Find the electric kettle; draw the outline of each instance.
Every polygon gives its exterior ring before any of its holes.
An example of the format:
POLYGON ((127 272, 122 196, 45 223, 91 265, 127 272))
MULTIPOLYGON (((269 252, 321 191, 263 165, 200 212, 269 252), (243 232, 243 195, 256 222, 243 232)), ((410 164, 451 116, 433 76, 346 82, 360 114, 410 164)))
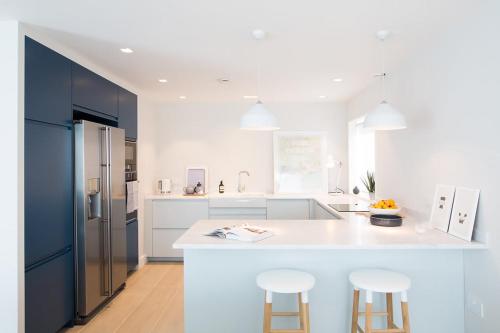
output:
POLYGON ((171 192, 171 180, 169 179, 160 179, 158 182, 158 190, 159 194, 166 194, 171 192))

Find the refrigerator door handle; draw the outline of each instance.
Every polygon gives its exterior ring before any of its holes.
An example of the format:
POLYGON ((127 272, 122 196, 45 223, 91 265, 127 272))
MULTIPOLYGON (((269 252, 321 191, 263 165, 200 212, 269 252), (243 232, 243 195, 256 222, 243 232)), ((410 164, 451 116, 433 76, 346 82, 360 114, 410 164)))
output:
POLYGON ((110 180, 110 131, 109 127, 103 127, 101 130, 101 166, 103 183, 102 186, 103 190, 102 201, 102 205, 105 212, 103 220, 103 247, 104 261, 103 266, 104 272, 103 276, 104 280, 102 282, 104 286, 104 296, 111 296, 111 274, 112 270, 111 267, 112 263, 111 254, 111 225, 110 180))

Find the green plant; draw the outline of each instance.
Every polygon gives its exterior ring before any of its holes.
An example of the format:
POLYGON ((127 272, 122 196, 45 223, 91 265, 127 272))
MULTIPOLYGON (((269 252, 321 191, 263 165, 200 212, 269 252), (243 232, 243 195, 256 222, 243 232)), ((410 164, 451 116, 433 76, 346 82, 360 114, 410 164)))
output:
POLYGON ((374 193, 375 191, 375 183, 374 172, 367 171, 366 176, 366 178, 362 177, 361 180, 369 193, 374 193))

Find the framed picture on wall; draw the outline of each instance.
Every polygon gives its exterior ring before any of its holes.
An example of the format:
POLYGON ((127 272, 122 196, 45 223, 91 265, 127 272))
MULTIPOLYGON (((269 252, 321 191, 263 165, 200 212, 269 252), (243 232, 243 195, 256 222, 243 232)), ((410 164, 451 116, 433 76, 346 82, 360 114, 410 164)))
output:
POLYGON ((328 193, 328 172, 326 164, 327 146, 325 132, 283 132, 279 131, 273 133, 274 167, 274 189, 275 193, 328 193))
POLYGON ((430 220, 431 225, 436 229, 446 232, 448 232, 450 220, 455 194, 455 186, 437 184, 436 188, 433 203, 430 220))
POLYGON ((457 187, 456 189, 449 229, 449 233, 464 240, 471 241, 472 237, 476 214, 479 200, 480 190, 476 189, 473 189, 457 187))

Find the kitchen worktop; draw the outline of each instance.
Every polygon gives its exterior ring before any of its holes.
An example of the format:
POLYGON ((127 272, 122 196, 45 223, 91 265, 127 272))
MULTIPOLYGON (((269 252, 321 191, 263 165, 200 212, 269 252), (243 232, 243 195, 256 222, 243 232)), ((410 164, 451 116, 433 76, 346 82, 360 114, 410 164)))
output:
POLYGON ((202 220, 198 222, 176 241, 173 246, 178 249, 251 249, 255 250, 286 249, 378 249, 458 249, 470 250, 486 248, 484 244, 476 242, 468 242, 437 230, 429 229, 420 230, 414 221, 405 220, 402 227, 388 228, 370 225, 369 219, 366 215, 349 213, 344 220, 275 220, 260 221, 222 220, 202 220), (276 234, 272 237, 255 243, 228 240, 205 236, 205 234, 219 227, 238 224, 249 223, 271 229, 276 234))

